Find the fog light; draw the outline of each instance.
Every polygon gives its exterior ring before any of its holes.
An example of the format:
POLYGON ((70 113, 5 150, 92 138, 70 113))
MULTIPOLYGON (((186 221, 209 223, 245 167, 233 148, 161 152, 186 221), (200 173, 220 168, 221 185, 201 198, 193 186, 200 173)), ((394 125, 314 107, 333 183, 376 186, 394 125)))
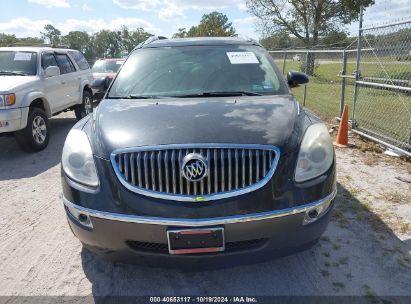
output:
POLYGON ((314 210, 309 210, 311 211, 307 212, 307 216, 311 219, 313 219, 317 218, 319 214, 317 210, 316 209, 312 209, 314 210))
POLYGON ((306 225, 314 222, 321 218, 328 210, 331 203, 331 201, 327 201, 325 202, 320 204, 307 210, 305 213, 304 219, 303 221, 303 225, 306 225))
POLYGON ((82 214, 79 214, 78 218, 80 222, 85 223, 89 220, 88 216, 84 214, 80 213, 82 214))
POLYGON ((8 127, 9 126, 9 122, 7 121, 0 121, 0 127, 8 127))
POLYGON ((79 211, 74 208, 66 206, 66 207, 68 211, 72 217, 73 220, 76 220, 79 225, 87 227, 92 229, 93 227, 90 217, 86 214, 79 211))

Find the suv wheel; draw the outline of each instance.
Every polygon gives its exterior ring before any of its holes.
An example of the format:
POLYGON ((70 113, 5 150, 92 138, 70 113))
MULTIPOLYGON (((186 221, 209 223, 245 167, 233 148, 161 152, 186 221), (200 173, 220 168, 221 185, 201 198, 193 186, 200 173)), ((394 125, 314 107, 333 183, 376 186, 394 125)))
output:
POLYGON ((84 91, 83 94, 83 101, 81 104, 77 105, 76 105, 74 109, 76 118, 79 120, 85 117, 93 112, 93 99, 91 93, 88 91, 84 91))
POLYGON ((46 113, 42 109, 38 108, 31 108, 28 115, 27 126, 23 129, 15 133, 15 137, 19 145, 24 151, 31 152, 35 152, 40 151, 46 148, 48 144, 49 140, 49 128, 48 119, 46 113))

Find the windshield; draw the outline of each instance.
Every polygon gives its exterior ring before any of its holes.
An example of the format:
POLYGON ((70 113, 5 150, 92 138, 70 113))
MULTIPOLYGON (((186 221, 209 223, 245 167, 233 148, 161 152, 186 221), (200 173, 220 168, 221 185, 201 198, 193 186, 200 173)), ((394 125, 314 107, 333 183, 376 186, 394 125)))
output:
POLYGON ((99 60, 98 62, 97 60, 93 66, 92 71, 96 73, 117 73, 123 62, 122 60, 106 60, 108 61, 99 60))
POLYGON ((37 75, 37 53, 33 52, 6 51, 0 51, 0 75, 24 75, 22 76, 31 75, 37 75))
POLYGON ((243 95, 267 95, 284 94, 288 92, 279 72, 263 48, 251 45, 226 45, 222 46, 191 46, 150 48, 140 49, 131 54, 119 73, 109 93, 109 98, 127 98, 166 96, 188 96, 192 97, 201 96, 213 96, 213 93, 219 93, 223 96, 231 94, 245 93, 243 95))

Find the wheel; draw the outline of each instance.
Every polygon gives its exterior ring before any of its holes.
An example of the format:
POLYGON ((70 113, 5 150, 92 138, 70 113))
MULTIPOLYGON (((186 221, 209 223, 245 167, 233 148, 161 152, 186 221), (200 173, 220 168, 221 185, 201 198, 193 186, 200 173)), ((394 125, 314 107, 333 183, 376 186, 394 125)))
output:
POLYGON ((79 120, 85 117, 93 112, 93 99, 91 93, 88 91, 84 91, 83 94, 83 101, 81 104, 77 105, 76 105, 74 109, 76 118, 79 120))
POLYGON ((27 126, 23 129, 19 131, 15 132, 15 137, 19 145, 24 151, 31 152, 35 152, 40 151, 46 148, 48 144, 49 140, 49 126, 48 119, 46 113, 42 109, 38 108, 31 108, 28 115, 27 126))

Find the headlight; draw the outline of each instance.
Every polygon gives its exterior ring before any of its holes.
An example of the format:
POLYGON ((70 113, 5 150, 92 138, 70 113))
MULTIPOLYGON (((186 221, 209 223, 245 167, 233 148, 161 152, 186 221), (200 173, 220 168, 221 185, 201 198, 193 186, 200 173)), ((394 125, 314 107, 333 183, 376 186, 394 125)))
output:
POLYGON ((316 177, 322 174, 328 170, 332 164, 334 156, 334 149, 327 129, 325 125, 321 123, 315 124, 308 127, 304 136, 300 149, 296 168, 295 177, 295 182, 302 182, 316 177))
POLYGON ((70 131, 67 137, 63 148, 62 159, 62 167, 67 176, 73 180, 87 186, 95 187, 99 186, 99 182, 91 148, 87 135, 81 130, 74 129, 70 131))
POLYGON ((9 106, 14 105, 16 100, 16 97, 14 93, 10 94, 0 95, 0 105, 9 106))

